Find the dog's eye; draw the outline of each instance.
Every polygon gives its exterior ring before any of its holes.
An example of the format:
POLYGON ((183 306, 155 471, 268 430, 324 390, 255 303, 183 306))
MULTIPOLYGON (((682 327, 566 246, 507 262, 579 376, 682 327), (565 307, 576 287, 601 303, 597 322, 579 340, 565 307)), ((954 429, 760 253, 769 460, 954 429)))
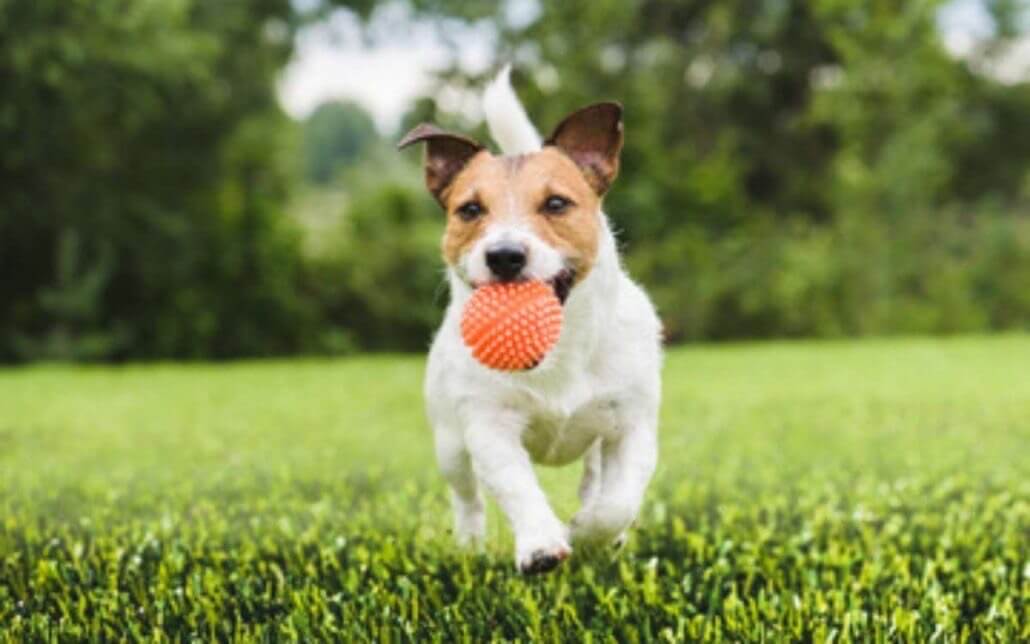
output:
POLYGON ((475 200, 473 200, 463 204, 456 209, 456 212, 463 221, 471 221, 479 217, 484 213, 484 209, 481 203, 475 200))
POLYGON ((569 200, 561 196, 553 195, 547 198, 544 203, 542 209, 545 214, 556 215, 564 213, 573 203, 569 200))

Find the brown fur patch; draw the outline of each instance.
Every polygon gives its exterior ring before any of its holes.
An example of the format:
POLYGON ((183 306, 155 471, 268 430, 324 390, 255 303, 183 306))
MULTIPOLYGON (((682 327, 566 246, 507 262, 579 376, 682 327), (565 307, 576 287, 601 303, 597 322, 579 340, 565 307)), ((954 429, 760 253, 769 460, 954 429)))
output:
POLYGON ((583 176, 576 164, 557 150, 546 148, 528 159, 520 175, 522 179, 520 185, 531 209, 531 225, 538 236, 546 243, 557 249, 570 260, 576 272, 577 283, 587 275, 595 263, 599 242, 601 225, 598 216, 600 208, 600 198, 583 176), (564 197, 572 202, 564 213, 555 215, 542 212, 543 203, 552 195, 564 197))
POLYGON ((504 219, 525 221, 541 240, 555 248, 570 261, 579 281, 588 274, 596 259, 600 235, 600 222, 598 216, 600 198, 571 159, 555 148, 546 148, 538 152, 518 156, 498 157, 484 151, 476 155, 455 178, 442 196, 447 213, 447 225, 442 244, 443 256, 449 264, 456 265, 461 257, 485 232, 491 223, 504 219), (464 221, 457 212, 458 208, 472 199, 479 201, 486 213, 471 221, 464 221), (563 214, 547 214, 542 207, 550 196, 561 196, 572 203, 563 214))

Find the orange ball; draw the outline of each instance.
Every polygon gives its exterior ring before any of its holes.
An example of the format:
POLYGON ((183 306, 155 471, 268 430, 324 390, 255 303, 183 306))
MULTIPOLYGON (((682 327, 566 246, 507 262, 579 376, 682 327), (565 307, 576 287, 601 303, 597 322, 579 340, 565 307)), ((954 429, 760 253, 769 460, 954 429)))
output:
POLYGON ((551 286, 541 280, 503 283, 492 283, 476 289, 465 306, 461 322, 462 338, 476 359, 489 368, 506 371, 526 370, 536 366, 553 347, 559 338, 562 322, 562 307, 551 286))

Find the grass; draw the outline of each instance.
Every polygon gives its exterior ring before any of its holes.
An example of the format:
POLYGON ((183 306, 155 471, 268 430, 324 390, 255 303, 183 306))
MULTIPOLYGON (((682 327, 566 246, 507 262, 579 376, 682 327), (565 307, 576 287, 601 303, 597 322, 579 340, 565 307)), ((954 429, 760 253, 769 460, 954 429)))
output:
MULTIPOLYGON (((526 579, 515 574, 508 530, 495 511, 491 516, 491 541, 484 556, 463 555, 450 545, 445 493, 435 468, 420 399, 421 360, 415 357, 232 364, 223 366, 38 367, 0 371, 0 641, 76 639, 465 640, 501 639, 783 641, 1028 641, 1030 629, 1030 336, 993 338, 744 345, 674 350, 667 356, 659 470, 633 539, 620 556, 575 556, 553 575, 526 579)), ((540 471, 561 515, 573 513, 577 468, 540 471)))

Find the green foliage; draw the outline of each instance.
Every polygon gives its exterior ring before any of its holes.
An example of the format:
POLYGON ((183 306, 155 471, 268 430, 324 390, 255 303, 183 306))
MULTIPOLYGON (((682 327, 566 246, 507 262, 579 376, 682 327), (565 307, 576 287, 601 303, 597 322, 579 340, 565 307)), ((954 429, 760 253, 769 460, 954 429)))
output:
MULTIPOLYGON (((828 336, 1030 328, 1026 282, 1030 253, 1025 213, 1030 207, 1030 83, 1004 85, 984 74, 993 56, 1027 33, 1026 3, 998 0, 986 3, 997 32, 967 60, 946 53, 936 23, 940 0, 859 4, 837 0, 779 0, 703 2, 592 0, 540 3, 537 19, 515 24, 498 3, 415 0, 416 9, 445 28, 464 18, 498 34, 498 61, 510 61, 531 114, 546 130, 575 106, 613 98, 626 104, 626 141, 621 176, 606 201, 635 276, 656 296, 671 341, 757 337, 828 336)), ((439 214, 420 184, 413 157, 385 151, 368 115, 351 103, 326 104, 301 125, 281 115, 273 90, 299 28, 342 6, 375 21, 375 3, 364 0, 205 2, 200 0, 0 2, 0 259, 0 361, 212 358, 328 351, 423 349, 444 300, 437 246, 439 214)), ((465 120, 424 96, 413 103, 404 124, 427 118, 460 128, 465 120)), ((471 76, 456 65, 439 77, 453 99, 464 89, 479 90, 493 68, 471 76)), ((395 29, 369 29, 372 39, 395 29)))
POLYGON ((303 123, 303 147, 305 158, 305 175, 308 181, 317 184, 327 184, 341 168, 356 162, 370 145, 378 139, 371 116, 355 103, 331 102, 320 105, 303 123))
POLYGON ((11 339, 14 349, 25 359, 64 360, 93 360, 109 356, 125 342, 124 332, 102 330, 97 322, 101 314, 101 294, 111 278, 112 264, 110 247, 103 247, 94 265, 88 266, 83 259, 84 254, 78 234, 73 231, 60 235, 57 248, 56 284, 39 292, 39 305, 53 325, 42 338, 18 336, 11 339))
MULTIPOLYGON (((859 4, 839 1, 621 2, 614 0, 540 3, 541 15, 528 26, 511 27, 488 3, 417 2, 429 15, 442 12, 495 22, 503 39, 499 58, 516 62, 516 83, 531 113, 546 130, 574 107, 602 99, 619 99, 626 107, 626 142, 620 176, 606 200, 606 210, 620 232, 632 272, 656 298, 671 341, 749 337, 824 336, 1030 328, 1025 298, 1009 288, 1012 274, 1022 275, 1030 256, 1026 242, 1030 144, 1030 106, 1030 84, 1007 86, 971 71, 972 63, 948 55, 935 25, 939 1, 859 4)), ((993 3, 1001 38, 1025 32, 1027 22, 1009 3, 993 3)), ((453 69, 443 75, 443 82, 476 84, 484 80, 453 69)), ((420 114, 434 114, 433 106, 421 105, 420 114)))
POLYGON ((831 337, 896 333, 935 334, 1025 328, 1030 319, 1025 288, 1030 262, 1030 220, 988 211, 975 217, 946 209, 934 212, 912 213, 895 223, 853 216, 821 226, 800 220, 781 224, 759 220, 723 236, 705 235, 689 228, 667 236, 646 253, 629 253, 631 273, 646 277, 665 324, 667 337, 672 341, 740 337, 831 337))
MULTIPOLYGON (((295 276, 299 256, 281 211, 292 176, 282 160, 291 158, 289 123, 278 113, 271 81, 291 50, 288 0, 225 4, 184 0, 144 2, 42 0, 0 3, 0 138, 0 192, 5 196, 0 218, 0 254, 8 267, 0 278, 0 359, 17 357, 8 338, 35 338, 46 345, 62 319, 45 289, 74 287, 58 270, 66 260, 62 239, 72 235, 84 252, 79 269, 102 279, 81 277, 90 284, 91 327, 118 330, 129 342, 94 342, 91 351, 62 350, 66 357, 213 357, 294 351, 301 347, 314 316, 296 294, 295 276)), ((29 354, 49 353, 37 345, 29 354)))
MULTIPOLYGON (((1027 591, 1030 473, 1025 457, 1030 413, 1030 338, 1017 337, 737 346, 671 351, 667 361, 659 469, 631 543, 616 557, 578 553, 552 576, 525 579, 514 571, 510 534, 493 508, 486 555, 461 555, 450 542, 447 501, 419 404, 421 361, 395 358, 205 366, 94 368, 38 367, 0 372, 0 641, 55 639, 442 641, 538 640, 605 641, 1026 641, 1030 636, 1027 591)), ((574 513, 577 468, 539 470, 561 516, 574 513)))
POLYGON ((311 290, 324 309, 330 328, 327 347, 360 348, 378 350, 424 350, 440 320, 446 289, 440 251, 440 239, 443 229, 443 212, 432 199, 428 199, 421 177, 391 149, 379 149, 343 176, 340 183, 349 197, 338 229, 322 233, 318 252, 311 262, 311 290))

